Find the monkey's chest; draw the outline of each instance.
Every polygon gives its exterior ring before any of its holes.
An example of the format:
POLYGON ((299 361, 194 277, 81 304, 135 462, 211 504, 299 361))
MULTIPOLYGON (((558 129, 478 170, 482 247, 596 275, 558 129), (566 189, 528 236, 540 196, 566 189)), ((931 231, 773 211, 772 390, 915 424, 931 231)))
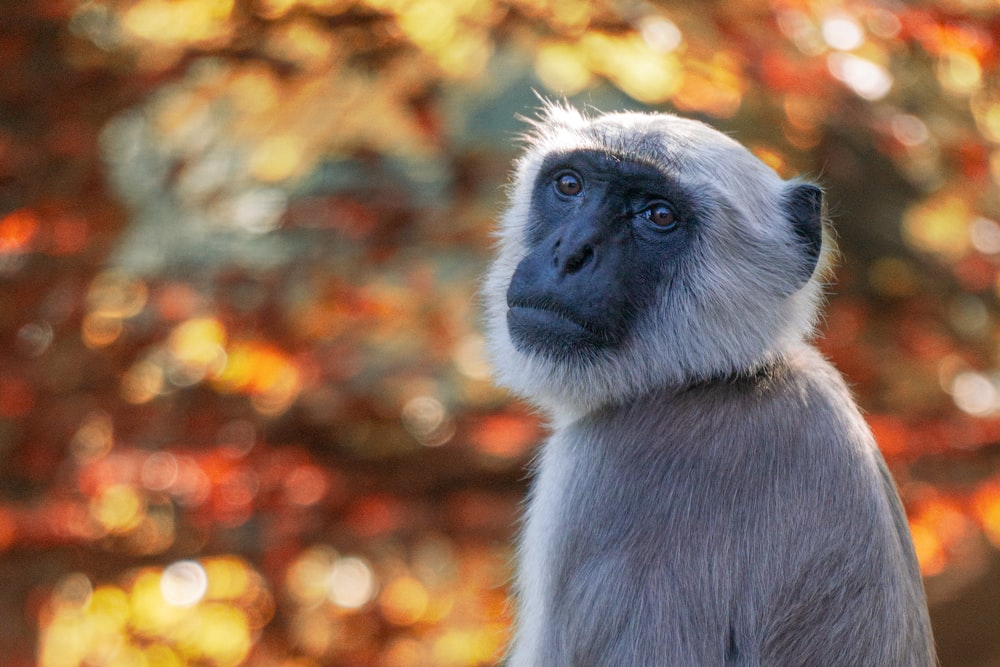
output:
POLYGON ((738 603, 739 589, 732 583, 739 581, 749 552, 736 537, 740 533, 719 510, 719 502, 711 503, 690 474, 664 467, 623 470, 605 462, 576 460, 558 469, 541 471, 530 511, 522 550, 526 604, 540 611, 539 622, 555 637, 570 637, 580 664, 664 664, 658 658, 680 648, 702 654, 722 651, 729 632, 731 611, 738 603), (604 652, 654 647, 659 657, 654 661, 622 662, 618 653, 604 652), (629 642, 619 638, 631 632, 639 633, 629 642), (658 638, 655 642, 636 639, 640 636, 658 638))
POLYGON ((668 459, 640 460, 632 464, 600 459, 591 448, 591 456, 564 460, 560 470, 542 471, 530 523, 538 523, 534 537, 547 544, 543 555, 550 570, 550 600, 569 615, 605 617, 614 610, 641 608, 647 599, 675 605, 688 615, 707 600, 717 600, 732 595, 731 581, 737 580, 753 549, 744 537, 753 533, 739 508, 734 508, 738 486, 704 463, 668 459))

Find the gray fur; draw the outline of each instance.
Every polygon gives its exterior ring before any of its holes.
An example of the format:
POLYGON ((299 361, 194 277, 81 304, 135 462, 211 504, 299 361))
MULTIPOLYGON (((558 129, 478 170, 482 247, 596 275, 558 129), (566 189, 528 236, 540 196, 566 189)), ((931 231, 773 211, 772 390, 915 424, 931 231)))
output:
POLYGON ((554 431, 539 453, 519 547, 515 634, 506 660, 509 667, 670 666, 928 667, 936 664, 924 593, 905 518, 894 485, 869 430, 837 371, 807 343, 821 291, 818 272, 805 285, 790 276, 815 262, 782 211, 781 196, 791 187, 730 139, 700 124, 666 115, 616 114, 589 119, 565 107, 548 107, 530 139, 511 190, 511 205, 503 219, 499 251, 485 286, 491 347, 501 381, 548 412, 554 431), (598 149, 662 165, 707 211, 693 249, 655 307, 638 319, 632 336, 619 348, 589 359, 544 357, 512 344, 505 325, 507 284, 526 252, 531 185, 546 154, 575 148, 598 149))

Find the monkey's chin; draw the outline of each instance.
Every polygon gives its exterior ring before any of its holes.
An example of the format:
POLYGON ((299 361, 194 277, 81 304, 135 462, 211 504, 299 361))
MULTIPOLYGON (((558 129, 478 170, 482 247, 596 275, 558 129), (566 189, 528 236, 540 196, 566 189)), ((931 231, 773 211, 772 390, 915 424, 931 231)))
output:
POLYGON ((609 336, 600 334, 574 321, 563 314, 549 310, 525 306, 513 306, 508 309, 507 316, 508 331, 515 348, 522 353, 535 353, 559 359, 584 356, 591 356, 603 349, 612 347, 613 342, 609 336))

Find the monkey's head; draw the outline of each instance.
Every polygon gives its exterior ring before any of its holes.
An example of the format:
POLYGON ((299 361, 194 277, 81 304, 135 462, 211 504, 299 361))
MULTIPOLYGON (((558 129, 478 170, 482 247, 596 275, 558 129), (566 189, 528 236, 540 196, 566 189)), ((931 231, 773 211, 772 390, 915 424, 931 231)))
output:
POLYGON ((500 383, 563 418, 574 418, 604 404, 622 401, 651 390, 756 370, 799 342, 812 331, 822 290, 817 269, 823 246, 822 192, 817 186, 799 181, 784 181, 740 144, 700 122, 663 114, 615 113, 589 118, 567 106, 547 105, 531 127, 510 188, 508 207, 501 220, 497 255, 484 285, 489 346, 500 383))

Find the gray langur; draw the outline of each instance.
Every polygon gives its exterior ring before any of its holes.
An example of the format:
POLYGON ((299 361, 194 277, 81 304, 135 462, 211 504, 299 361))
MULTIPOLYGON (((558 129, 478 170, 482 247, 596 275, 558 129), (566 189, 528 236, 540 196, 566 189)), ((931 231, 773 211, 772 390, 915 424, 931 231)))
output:
POLYGON ((517 553, 515 632, 505 660, 510 667, 608 666, 921 667, 937 664, 923 587, 898 493, 869 430, 839 373, 808 342, 818 315, 825 253, 822 190, 809 182, 782 179, 737 142, 699 122, 665 114, 615 113, 590 117, 568 106, 550 103, 531 124, 500 224, 497 254, 483 285, 489 349, 500 382, 544 411, 553 431, 540 450, 517 553))

